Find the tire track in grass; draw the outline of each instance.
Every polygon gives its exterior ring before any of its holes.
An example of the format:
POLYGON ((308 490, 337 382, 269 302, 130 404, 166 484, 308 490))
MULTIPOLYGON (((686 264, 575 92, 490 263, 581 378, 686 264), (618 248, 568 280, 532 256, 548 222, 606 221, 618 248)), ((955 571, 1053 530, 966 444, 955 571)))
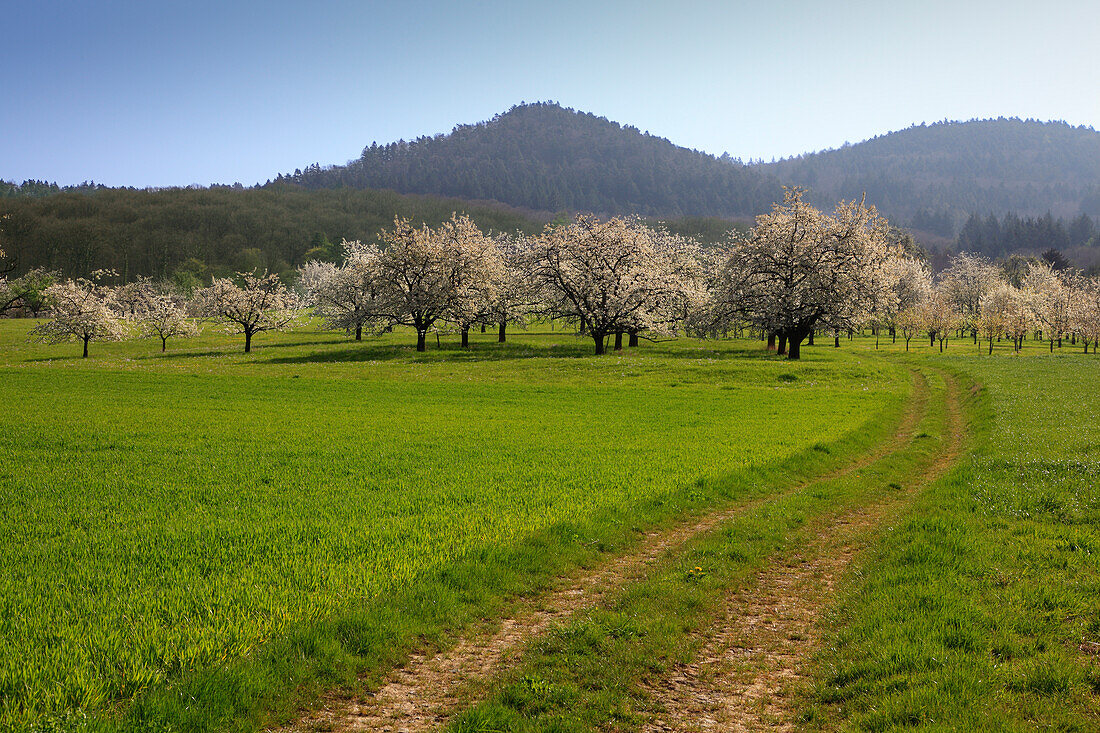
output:
POLYGON ((795 731, 794 690, 803 680, 813 654, 821 644, 819 619, 835 595, 835 585, 862 549, 869 545, 875 531, 906 505, 913 493, 945 473, 962 452, 965 435, 957 382, 944 372, 946 403, 944 432, 949 438, 941 453, 893 497, 816 523, 820 533, 797 551, 761 570, 751 584, 732 593, 722 615, 691 663, 679 666, 650 692, 662 711, 643 730, 652 733, 670 731, 795 731))
POLYGON ((926 411, 929 387, 921 372, 912 369, 913 397, 894 434, 873 450, 836 469, 816 478, 800 481, 784 491, 737 504, 667 530, 648 533, 636 551, 609 561, 604 567, 577 580, 567 588, 550 593, 533 603, 521 604, 521 612, 502 621, 494 633, 465 639, 451 648, 431 656, 413 654, 400 669, 395 669, 378 690, 353 698, 337 693, 322 700, 321 707, 279 731, 290 733, 310 731, 375 731, 406 733, 434 730, 444 725, 455 710, 477 696, 477 685, 493 678, 508 666, 516 651, 554 624, 561 623, 578 611, 598 604, 606 595, 643 576, 652 563, 684 546, 689 540, 710 531, 739 514, 821 482, 834 480, 866 467, 907 446, 926 411))

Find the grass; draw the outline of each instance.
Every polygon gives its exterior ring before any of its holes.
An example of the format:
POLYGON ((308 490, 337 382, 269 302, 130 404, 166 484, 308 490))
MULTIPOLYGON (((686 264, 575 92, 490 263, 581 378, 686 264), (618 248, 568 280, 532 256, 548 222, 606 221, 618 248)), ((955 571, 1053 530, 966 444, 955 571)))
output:
POLYGON ((455 733, 482 731, 634 731, 663 710, 659 696, 652 691, 680 665, 692 661, 707 630, 715 623, 731 589, 745 587, 765 564, 781 561, 817 536, 829 532, 830 521, 849 508, 890 499, 945 445, 943 383, 933 377, 932 400, 917 429, 936 435, 932 440, 917 440, 853 473, 813 483, 792 493, 786 493, 741 514, 679 552, 670 555, 644 580, 627 587, 612 601, 552 630, 526 650, 521 664, 491 685, 494 691, 486 700, 459 714, 448 728, 455 733))
MULTIPOLYGON (((1000 346, 992 359, 964 344, 953 344, 943 356, 917 347, 912 355, 884 347, 884 356, 924 368, 943 369, 974 385, 966 397, 972 444, 955 468, 920 492, 899 520, 888 523, 843 581, 841 594, 825 618, 819 655, 807 661, 811 680, 794 700, 798 728, 810 730, 1096 730, 1100 725, 1100 445, 1096 385, 1100 379, 1100 361, 1068 347, 1050 356, 1044 343, 1031 344, 1019 358, 1000 346)), ((914 457, 933 458, 941 448, 943 430, 934 414, 917 431, 909 456, 894 456, 871 475, 769 502, 670 558, 647 580, 629 587, 606 605, 552 631, 526 650, 518 667, 485 687, 489 696, 456 717, 452 731, 541 731, 634 730, 661 713, 660 681, 694 658, 730 591, 750 587, 753 574, 764 565, 779 567, 827 527, 830 514, 899 491, 912 475, 914 457)))
POLYGON ((1051 357, 1042 345, 1033 345, 1023 358, 983 358, 954 351, 936 360, 950 368, 966 372, 984 385, 980 410, 975 416, 978 440, 975 450, 948 476, 920 497, 907 520, 890 533, 847 592, 832 623, 835 643, 817 662, 817 681, 806 700, 805 721, 812 727, 876 731, 915 728, 930 730, 1096 730, 1100 725, 1100 428, 1097 419, 1100 360, 1064 349, 1051 357))
POLYGON ((797 366, 763 356, 758 343, 677 341, 595 359, 572 334, 542 330, 514 334, 504 347, 478 337, 468 353, 449 345, 417 356, 402 333, 358 344, 308 329, 258 338, 253 355, 243 355, 235 338, 213 333, 171 344, 162 356, 150 341, 94 345, 86 361, 72 347, 25 344, 26 321, 0 321, 0 561, 0 729, 248 730, 286 716, 322 689, 378 675, 413 649, 445 646, 460 629, 496 617, 510 597, 530 594, 637 541, 638 531, 708 507, 756 496, 838 462, 881 438, 908 393, 904 368, 853 353, 821 350, 797 366))

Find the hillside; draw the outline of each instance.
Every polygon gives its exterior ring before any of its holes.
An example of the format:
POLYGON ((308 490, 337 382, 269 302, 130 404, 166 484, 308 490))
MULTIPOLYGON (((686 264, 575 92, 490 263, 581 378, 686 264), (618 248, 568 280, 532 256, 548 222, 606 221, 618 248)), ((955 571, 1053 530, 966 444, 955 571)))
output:
POLYGON ((867 192, 868 200, 899 225, 910 227, 926 248, 943 251, 961 247, 995 256, 1060 248, 1083 266, 1100 265, 1095 222, 1080 215, 1100 216, 1100 134, 1090 128, 1012 119, 925 124, 836 149, 751 167, 681 147, 628 126, 546 102, 515 107, 485 123, 457 126, 451 134, 368 147, 349 165, 324 168, 316 164, 252 189, 233 187, 158 190, 110 189, 90 182, 66 188, 42 181, 0 182, 0 215, 11 214, 3 229, 4 248, 18 258, 20 270, 41 265, 80 275, 98 267, 112 267, 128 278, 140 274, 165 277, 184 267, 204 278, 213 272, 258 267, 282 272, 299 264, 312 247, 346 238, 370 238, 396 214, 435 223, 456 210, 468 211, 484 228, 536 230, 559 212, 635 213, 667 221, 670 229, 714 243, 736 222, 740 227, 781 196, 781 182, 809 187, 811 200, 824 209, 867 192))
POLYGON ((955 233, 970 213, 1040 215, 1050 212, 1057 217, 1073 218, 1081 213, 1100 214, 1100 132, 1063 123, 1000 118, 965 122, 948 122, 915 126, 852 145, 761 165, 760 169, 786 182, 811 188, 811 201, 826 206, 841 198, 850 199, 867 192, 868 200, 899 222, 948 236, 955 233))
POLYGON ((20 272, 39 266, 81 276, 97 268, 115 268, 126 281, 141 274, 163 279, 177 274, 203 281, 211 275, 260 267, 283 273, 312 257, 332 252, 341 239, 371 239, 397 215, 437 225, 454 211, 466 211, 482 228, 500 231, 523 230, 532 233, 540 231, 545 220, 498 204, 475 204, 458 200, 396 194, 388 191, 303 191, 282 185, 265 189, 212 188, 147 191, 110 188, 89 193, 61 193, 38 197, 0 198, 0 216, 11 215, 3 224, 3 248, 16 259, 20 272))
POLYGON ((758 171, 694 150, 587 113, 577 112, 550 102, 518 106, 483 123, 457 126, 450 134, 367 147, 359 158, 343 166, 325 168, 315 165, 281 178, 310 189, 346 187, 390 189, 401 192, 497 200, 514 206, 549 212, 585 210, 601 213, 631 213, 660 216, 746 216, 765 211, 779 195, 780 186, 758 171))

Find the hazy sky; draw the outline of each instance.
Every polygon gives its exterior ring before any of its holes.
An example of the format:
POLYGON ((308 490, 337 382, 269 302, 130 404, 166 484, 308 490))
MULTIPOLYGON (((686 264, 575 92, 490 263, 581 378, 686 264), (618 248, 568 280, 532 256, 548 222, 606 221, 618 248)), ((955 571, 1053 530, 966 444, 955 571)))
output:
POLYGON ((1053 119, 1100 127, 1100 3, 1095 0, 827 2, 521 2, 209 2, 1 0, 5 57, 0 83, 0 179, 48 179, 67 185, 89 179, 112 185, 155 186, 262 181, 313 162, 342 163, 357 156, 365 145, 450 131, 455 124, 481 121, 522 101, 552 100, 666 137, 674 143, 718 154, 767 159, 853 142, 916 122, 1004 115, 1053 119))

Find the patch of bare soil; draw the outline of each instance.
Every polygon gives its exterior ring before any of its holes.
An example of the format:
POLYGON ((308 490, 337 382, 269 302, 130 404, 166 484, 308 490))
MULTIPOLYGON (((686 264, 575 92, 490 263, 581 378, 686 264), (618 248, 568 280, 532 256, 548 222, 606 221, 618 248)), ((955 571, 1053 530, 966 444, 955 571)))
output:
MULTIPOLYGON (((471 638, 431 657, 414 654, 402 668, 394 670, 381 688, 354 698, 333 695, 324 701, 320 709, 309 713, 282 731, 378 731, 398 733, 417 733, 441 728, 451 715, 477 696, 477 687, 506 669, 515 651, 555 622, 562 622, 579 610, 594 606, 607 593, 641 577, 655 561, 738 514, 777 497, 773 495, 737 505, 664 531, 649 533, 636 552, 610 561, 601 569, 576 581, 572 586, 551 593, 502 623, 492 635, 471 638)), ((834 479, 861 469, 908 444, 925 411, 928 388, 923 376, 914 371, 914 397, 894 435, 874 450, 827 475, 815 479, 813 483, 834 479)), ((805 481, 784 493, 790 493, 805 488, 805 481)))
POLYGON ((835 596, 836 583, 861 550, 873 539, 874 532, 905 506, 913 491, 927 484, 945 472, 961 452, 965 435, 956 382, 947 376, 947 415, 948 445, 904 490, 878 503, 857 509, 818 525, 819 532, 799 553, 761 571, 752 584, 732 594, 718 623, 707 631, 707 637, 692 663, 678 667, 651 691, 661 711, 643 730, 650 731, 794 731, 793 693, 807 672, 807 664, 821 643, 819 617, 835 596))

